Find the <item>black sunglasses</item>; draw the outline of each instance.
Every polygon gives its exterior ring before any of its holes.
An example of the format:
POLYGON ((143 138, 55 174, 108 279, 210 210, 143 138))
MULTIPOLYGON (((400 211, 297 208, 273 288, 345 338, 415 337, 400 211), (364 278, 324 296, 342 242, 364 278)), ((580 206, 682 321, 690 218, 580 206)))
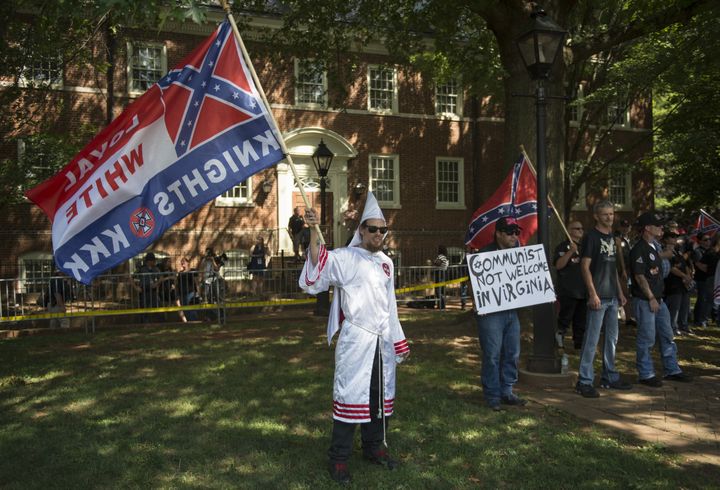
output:
POLYGON ((513 236, 513 235, 518 236, 520 235, 520 230, 516 229, 512 229, 514 230, 507 231, 503 231, 506 235, 513 236))
POLYGON ((387 233, 388 229, 387 225, 382 227, 374 226, 366 226, 367 230, 372 234, 373 234, 379 231, 379 232, 383 234, 387 233))

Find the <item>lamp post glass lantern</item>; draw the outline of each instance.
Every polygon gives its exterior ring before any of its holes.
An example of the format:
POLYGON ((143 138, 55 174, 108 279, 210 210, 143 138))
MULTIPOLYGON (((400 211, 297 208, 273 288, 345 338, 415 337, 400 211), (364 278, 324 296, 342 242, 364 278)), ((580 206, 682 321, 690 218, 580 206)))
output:
MULTIPOLYGON (((320 193, 321 209, 320 222, 324 233, 328 232, 325 228, 326 220, 326 178, 333 159, 334 155, 325 144, 322 139, 312 156, 312 160, 320 179, 320 193)), ((321 316, 327 316, 330 310, 329 291, 318 292, 315 310, 315 314, 321 316)))
POLYGON ((550 19, 541 7, 536 6, 531 16, 532 20, 527 31, 518 38, 517 43, 522 59, 533 80, 547 79, 560 52, 567 32, 550 19))
POLYGON ((326 195, 326 178, 333 159, 334 155, 324 143, 322 139, 312 156, 312 160, 320 179, 320 189, 321 193, 320 197, 321 203, 321 225, 325 227, 326 215, 326 205, 325 201, 326 195))
MULTIPOLYGON (((535 94, 536 104, 536 128, 537 152, 536 157, 537 171, 538 227, 537 231, 538 243, 542 244, 547 258, 550 258, 548 211, 547 169, 546 158, 546 110, 547 102, 543 82, 550 78, 552 68, 562 48, 566 32, 551 19, 540 6, 535 6, 529 28, 518 38, 517 43, 520 54, 531 79, 537 81, 535 94)), ((560 364, 555 348, 556 316, 553 303, 543 303, 535 306, 533 310, 533 353, 528 360, 528 370, 533 372, 556 373, 560 371, 560 364)))

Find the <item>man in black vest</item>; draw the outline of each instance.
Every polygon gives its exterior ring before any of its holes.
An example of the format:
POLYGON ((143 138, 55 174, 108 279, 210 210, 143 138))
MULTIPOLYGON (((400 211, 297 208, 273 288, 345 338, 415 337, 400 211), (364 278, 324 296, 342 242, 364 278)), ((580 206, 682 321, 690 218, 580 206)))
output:
POLYGON ((677 355, 677 347, 674 341, 669 310, 663 300, 664 284, 662 273, 662 259, 656 245, 656 239, 662 232, 663 218, 655 212, 646 212, 637 219, 641 232, 641 238, 631 250, 630 265, 632 272, 631 292, 633 299, 633 306, 637 323, 637 354, 636 361, 640 384, 652 387, 662 387, 662 382, 655 374, 651 352, 654 347, 656 336, 659 342, 665 380, 688 382, 691 378, 678 366, 677 355))

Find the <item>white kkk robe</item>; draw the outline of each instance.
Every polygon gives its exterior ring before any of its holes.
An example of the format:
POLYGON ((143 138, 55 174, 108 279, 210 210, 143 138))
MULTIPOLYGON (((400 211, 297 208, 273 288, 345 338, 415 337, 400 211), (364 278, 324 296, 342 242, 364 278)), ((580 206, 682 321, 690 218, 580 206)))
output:
POLYGON ((371 418, 369 403, 371 373, 378 337, 382 354, 384 409, 385 417, 393 414, 395 391, 396 356, 409 352, 409 347, 398 319, 394 286, 394 273, 392 261, 382 252, 372 252, 360 247, 351 247, 328 251, 324 246, 320 246, 317 266, 313 266, 310 260, 306 261, 299 282, 301 288, 311 294, 317 294, 335 285, 335 294, 341 294, 340 299, 331 310, 328 325, 328 343, 342 324, 335 352, 335 368, 333 398, 333 419, 349 423, 369 423, 371 418))

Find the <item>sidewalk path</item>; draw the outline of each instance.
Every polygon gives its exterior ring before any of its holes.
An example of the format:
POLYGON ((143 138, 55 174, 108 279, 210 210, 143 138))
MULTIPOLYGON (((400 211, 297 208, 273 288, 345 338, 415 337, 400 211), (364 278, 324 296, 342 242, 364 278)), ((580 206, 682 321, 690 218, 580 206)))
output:
POLYGON ((636 384, 631 391, 600 390, 600 398, 593 399, 583 398, 571 389, 563 388, 544 388, 526 385, 518 385, 522 394, 532 401, 562 410, 582 419, 625 433, 638 440, 662 445, 685 459, 720 466, 720 379, 720 375, 696 377, 691 384, 666 381, 662 388, 651 388, 636 384))
MULTIPOLYGON (((720 328, 715 325, 694 329, 694 334, 676 337, 679 363, 683 371, 694 377, 691 383, 664 381, 661 388, 651 388, 637 383, 636 358, 636 327, 620 323, 615 363, 624 380, 634 384, 630 391, 598 389, 601 397, 594 399, 584 398, 573 390, 577 372, 572 376, 571 385, 566 387, 550 387, 519 381, 518 391, 527 398, 545 407, 553 407, 600 426, 625 433, 630 437, 647 444, 657 444, 678 455, 686 461, 720 466, 720 328)), ((569 356, 571 369, 577 369, 579 362, 579 352, 567 345, 571 340, 566 338, 566 352, 569 356)), ((523 352, 532 352, 529 317, 525 319, 523 352)), ((654 368, 662 374, 657 344, 653 350, 654 368)), ((601 359, 598 352, 595 361, 595 374, 599 381, 601 359)))

